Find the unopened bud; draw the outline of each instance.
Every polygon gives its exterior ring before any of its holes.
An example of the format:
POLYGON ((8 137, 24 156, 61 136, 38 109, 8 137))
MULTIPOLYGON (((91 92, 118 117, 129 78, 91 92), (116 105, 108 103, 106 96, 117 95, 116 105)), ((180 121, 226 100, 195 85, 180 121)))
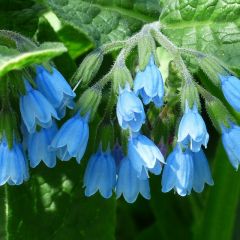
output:
POLYGON ((81 96, 77 102, 76 106, 77 110, 79 110, 82 116, 87 115, 85 114, 90 114, 90 119, 91 121, 94 117, 100 103, 102 96, 101 90, 100 90, 97 88, 92 87, 92 88, 87 89, 81 96))
POLYGON ((103 60, 103 54, 101 50, 98 49, 92 52, 88 55, 86 57, 80 65, 78 69, 71 80, 71 85, 75 85, 80 81, 82 86, 85 86, 90 83, 97 73, 98 72, 103 60))

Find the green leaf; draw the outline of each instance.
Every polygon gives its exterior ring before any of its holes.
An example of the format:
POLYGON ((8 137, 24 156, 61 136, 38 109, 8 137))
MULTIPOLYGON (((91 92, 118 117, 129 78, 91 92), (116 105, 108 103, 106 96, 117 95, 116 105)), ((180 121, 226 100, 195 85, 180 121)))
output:
POLYGON ((67 51, 63 44, 59 43, 44 43, 30 51, 26 52, 20 52, 14 49, 11 49, 5 46, 0 46, 0 76, 2 76, 8 72, 12 70, 18 70, 23 68, 27 66, 28 65, 35 63, 40 63, 45 62, 56 56, 57 56, 67 51))
POLYGON ((24 34, 29 37, 33 36, 37 28, 38 24, 38 14, 39 16, 42 11, 44 11, 44 7, 35 1, 33 0, 5 0, 1 1, 0 2, 0 29, 5 29, 19 32, 20 33, 24 34))
POLYGON ((165 4, 160 17, 160 21, 164 24, 164 33, 175 43, 179 46, 196 49, 208 53, 216 55, 226 62, 232 67, 239 68, 240 48, 240 5, 239 0, 208 0, 198 1, 192 0, 188 1, 175 0, 171 1, 161 1, 165 4))
POLYGON ((89 198, 84 197, 83 182, 83 170, 85 169, 81 163, 80 167, 73 159, 69 162, 65 163, 60 162, 54 169, 50 169, 44 166, 40 166, 36 169, 31 170, 32 174, 31 179, 21 186, 9 186, 1 187, 0 192, 0 198, 1 202, 0 211, 1 218, 0 235, 2 240, 38 240, 42 239, 49 240, 64 240, 69 239, 74 240, 85 239, 90 240, 95 239, 104 240, 108 239, 113 240, 115 231, 115 198, 107 200, 97 194, 89 198), (2 198, 5 194, 4 205, 2 198))
POLYGON ((210 240, 221 240, 232 239, 233 229, 234 231, 234 225, 237 214, 240 192, 240 177, 239 172, 234 171, 234 169, 231 165, 227 157, 222 145, 219 140, 216 153, 214 157, 214 168, 213 177, 215 184, 210 190, 206 205, 201 212, 202 214, 198 216, 198 221, 195 222, 194 235, 194 240, 203 240, 201 239, 210 240))
POLYGON ((47 0, 49 5, 59 18, 61 20, 81 30, 90 39, 97 45, 110 41, 126 39, 125 38, 138 30, 143 24, 143 23, 155 21, 159 18, 160 11, 159 1, 155 0, 145 1, 137 0, 131 1, 125 0, 123 1, 119 0, 115 1, 97 0, 91 1, 67 0, 69 1, 61 0, 47 0))

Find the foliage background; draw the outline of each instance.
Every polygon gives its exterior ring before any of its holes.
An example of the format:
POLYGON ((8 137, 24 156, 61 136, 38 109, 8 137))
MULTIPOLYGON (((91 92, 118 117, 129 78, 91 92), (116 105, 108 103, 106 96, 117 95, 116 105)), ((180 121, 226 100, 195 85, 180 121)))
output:
MULTIPOLYGON (((208 128, 211 138, 207 151, 208 158, 212 168, 215 187, 207 187, 202 194, 193 194, 185 199, 171 193, 165 194, 161 193, 160 177, 151 176, 151 201, 145 201, 140 196, 136 203, 130 205, 121 200, 116 201, 114 197, 108 200, 101 198, 98 194, 90 198, 84 197, 82 187, 83 174, 87 160, 92 151, 90 142, 85 158, 79 166, 74 160, 67 162, 59 162, 56 168, 51 169, 41 166, 31 170, 31 180, 19 187, 13 187, 5 186, 0 188, 0 240, 70 240, 87 239, 91 240, 132 239, 140 240, 151 239, 170 239, 217 240, 240 239, 240 206, 239 202, 240 188, 240 173, 234 171, 227 158, 220 142, 218 135, 207 120, 208 128)), ((123 39, 140 29, 142 25, 159 19, 165 25, 164 32, 171 40, 179 46, 184 46, 215 54, 230 65, 235 72, 240 73, 240 0, 111 0, 37 0, 0 0, 0 29, 12 30, 34 39, 40 43, 47 42, 62 42, 69 51, 53 59, 55 64, 67 80, 71 77, 86 54, 97 46, 110 41, 123 39)), ((195 76, 206 88, 210 88, 217 95, 222 96, 208 81, 200 70, 194 67, 195 76)), ((113 59, 110 55, 104 62, 100 74, 105 72, 112 63, 113 59)), ((159 126, 159 134, 164 130, 159 126)))

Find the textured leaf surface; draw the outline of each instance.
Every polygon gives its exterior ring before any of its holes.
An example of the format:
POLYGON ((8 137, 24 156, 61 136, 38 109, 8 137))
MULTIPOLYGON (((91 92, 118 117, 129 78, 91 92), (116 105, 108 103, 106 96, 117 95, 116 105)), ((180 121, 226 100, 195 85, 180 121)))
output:
POLYGON ((123 1, 119 0, 115 1, 99 0, 88 1, 70 0, 49 0, 48 2, 50 6, 60 19, 78 28, 86 34, 94 43, 98 44, 116 40, 120 40, 125 38, 130 35, 141 27, 143 23, 154 21, 158 19, 160 12, 159 2, 156 0, 145 1, 141 0, 130 1, 126 0, 123 1))
POLYGON ((16 50, 3 46, 0 45, 0 77, 9 71, 14 70, 21 69, 25 67, 30 64, 37 63, 41 63, 49 60, 52 58, 61 54, 67 50, 62 43, 43 43, 43 44, 36 48, 31 51, 21 53, 16 50))
POLYGON ((240 4, 239 0, 203 0, 199 1, 193 0, 175 0, 171 1, 162 1, 164 7, 162 11, 160 19, 165 25, 165 32, 173 42, 175 42, 177 45, 200 50, 207 53, 213 53, 227 62, 230 66, 239 68, 240 50, 240 4))

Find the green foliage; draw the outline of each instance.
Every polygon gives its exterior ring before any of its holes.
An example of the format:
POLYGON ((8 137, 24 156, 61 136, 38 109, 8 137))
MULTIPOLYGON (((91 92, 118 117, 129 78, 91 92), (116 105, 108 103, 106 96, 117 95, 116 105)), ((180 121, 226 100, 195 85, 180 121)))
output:
POLYGON ((140 29, 143 23, 157 20, 160 13, 160 7, 157 0, 143 1, 107 1, 103 0, 87 1, 71 0, 67 1, 63 0, 52 0, 47 2, 49 5, 59 18, 84 32, 92 41, 98 45, 105 42, 124 39, 128 36, 140 29))
POLYGON ((228 0, 224 1, 220 0, 187 1, 177 0, 171 1, 161 1, 164 7, 163 8, 160 18, 165 27, 164 31, 174 43, 180 46, 198 49, 206 53, 211 53, 222 59, 232 67, 239 68, 240 42, 240 20, 239 16, 240 12, 240 5, 238 0, 228 0))

